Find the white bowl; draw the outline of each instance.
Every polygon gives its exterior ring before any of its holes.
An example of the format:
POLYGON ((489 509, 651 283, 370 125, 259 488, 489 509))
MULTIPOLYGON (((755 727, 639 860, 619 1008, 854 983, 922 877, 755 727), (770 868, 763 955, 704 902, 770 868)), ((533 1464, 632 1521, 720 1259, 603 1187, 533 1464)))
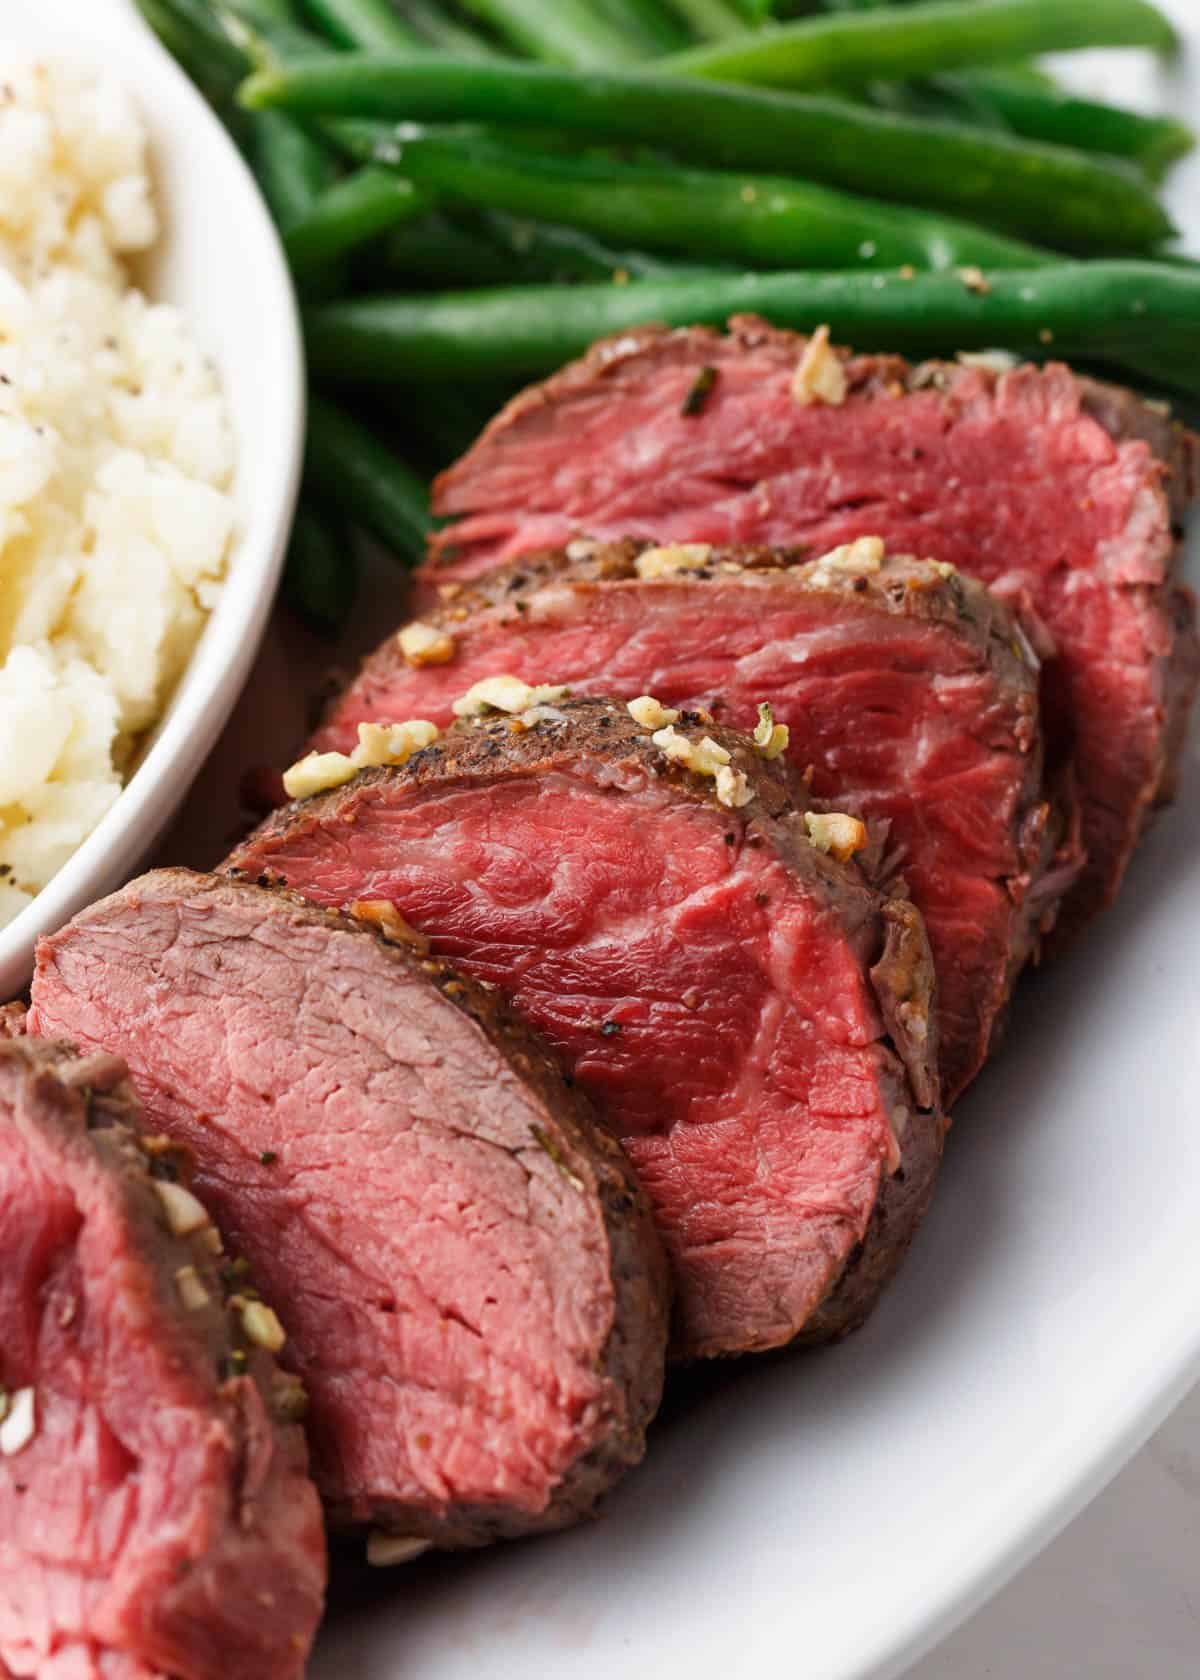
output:
POLYGON ((145 275, 150 294, 181 307, 192 333, 217 362, 237 435, 238 467, 235 490, 238 524, 226 585, 172 702, 135 774, 98 827, 26 910, 0 933, 0 1000, 13 994, 28 980, 36 940, 135 872, 176 810, 231 712, 257 650, 278 582, 298 484, 304 417, 303 356, 294 296, 277 237, 248 171, 217 118, 123 0, 5 0, 0 19, 0 39, 111 70, 133 92, 150 130, 154 168, 165 232, 145 275))

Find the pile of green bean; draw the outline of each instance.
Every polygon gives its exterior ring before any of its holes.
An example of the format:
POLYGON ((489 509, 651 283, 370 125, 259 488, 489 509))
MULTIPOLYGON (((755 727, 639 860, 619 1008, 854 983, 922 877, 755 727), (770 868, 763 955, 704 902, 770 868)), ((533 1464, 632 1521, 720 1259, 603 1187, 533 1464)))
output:
POLYGON ((788 327, 829 327, 855 346, 939 354, 984 347, 1067 357, 1114 370, 1151 391, 1200 398, 1200 268, 1170 254, 1175 231, 1157 193, 1165 173, 1194 143, 1182 123, 1070 95, 1030 61, 1042 53, 1103 45, 1173 51, 1173 29, 1148 0, 817 0, 436 0, 137 0, 145 17, 225 119, 255 169, 301 290, 313 391, 303 500, 285 583, 289 601, 314 628, 337 630, 354 600, 349 516, 409 563, 421 557, 430 518, 423 477, 378 439, 392 432, 424 472, 447 463, 516 382, 548 372, 599 336, 651 320, 685 325, 753 309, 788 327))

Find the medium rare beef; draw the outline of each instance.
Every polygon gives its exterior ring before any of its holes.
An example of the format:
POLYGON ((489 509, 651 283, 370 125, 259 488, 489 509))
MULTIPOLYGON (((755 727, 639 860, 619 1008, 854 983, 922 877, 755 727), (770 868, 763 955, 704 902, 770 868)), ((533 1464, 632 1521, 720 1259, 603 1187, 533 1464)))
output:
POLYGON ((512 401, 438 486, 435 511, 458 519, 436 539, 426 583, 469 579, 521 554, 588 533, 595 537, 801 546, 812 556, 865 535, 880 535, 891 549, 953 563, 1038 612, 1058 649, 1045 674, 1046 715, 1058 758, 1074 763, 1089 866, 1067 901, 1062 923, 1075 927, 1110 901, 1151 807, 1171 792, 1175 759, 1200 672, 1192 596, 1174 580, 1174 526, 1196 492, 1197 440, 1155 408, 1055 364, 999 371, 981 362, 911 366, 896 357, 836 355, 823 386, 813 370, 821 345, 740 317, 726 334, 648 328, 599 344, 583 359, 512 401), (704 369, 713 382, 703 402, 688 399, 704 369))
POLYGON ((670 707, 705 707, 734 727, 753 730, 763 701, 790 732, 789 754, 819 798, 890 825, 890 849, 926 922, 937 970, 943 1099, 948 1106, 981 1067, 1020 965, 1052 925, 1060 896, 1079 871, 1073 836, 1044 794, 1037 708, 1037 658, 1011 614, 980 584, 943 566, 883 555, 869 541, 805 566, 789 551, 576 544, 499 569, 385 643, 334 707, 312 745, 318 750, 353 751, 361 723, 419 717, 450 724, 455 700, 476 682, 508 671, 531 682, 547 671, 558 681, 627 698, 650 693, 670 707))
POLYGON ((326 1551, 317 1494, 307 1475, 300 1384, 278 1368, 272 1352, 282 1333, 263 1303, 238 1295, 216 1228, 188 1186, 189 1162, 162 1137, 144 1137, 120 1061, 26 1038, 0 1045, 0 1491, 0 1672, 49 1680, 262 1680, 300 1676, 322 1607, 326 1551))
MULTIPOLYGON (((943 1132, 935 1089, 930 957, 919 915, 907 899, 883 897, 853 863, 838 861, 866 838, 858 821, 807 814, 794 806, 787 767, 762 758, 747 739, 695 714, 633 717, 623 703, 564 700, 548 689, 520 715, 459 728, 397 768, 369 770, 340 788, 282 809, 231 856, 230 868, 285 883, 321 904, 385 900, 463 970, 507 991, 524 1017, 546 1035, 627 1149, 649 1194, 676 1275, 678 1354, 709 1355, 775 1347, 802 1333, 835 1335, 859 1322, 899 1260, 922 1214, 933 1181, 943 1132)), ((318 759, 317 772, 344 773, 318 759)))
POLYGON ((35 1027, 121 1048, 153 1123, 195 1149, 202 1191, 288 1321, 290 1362, 308 1386, 315 1475, 335 1523, 373 1523, 401 1539, 461 1546, 565 1524, 584 1512, 643 1451, 645 1428, 661 1394, 667 1313, 665 1265, 641 1196, 616 1145, 597 1129, 546 1055, 493 995, 424 956, 388 906, 363 902, 347 920, 253 885, 169 870, 148 876, 87 911, 39 948, 31 1014, 35 1027))

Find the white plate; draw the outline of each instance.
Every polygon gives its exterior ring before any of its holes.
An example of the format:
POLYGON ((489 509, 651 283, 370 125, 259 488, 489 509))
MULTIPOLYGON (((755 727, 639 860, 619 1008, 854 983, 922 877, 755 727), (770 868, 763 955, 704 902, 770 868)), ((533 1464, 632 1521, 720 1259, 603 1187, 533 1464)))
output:
MULTIPOLYGON (((616 1493, 601 1521, 572 1533, 455 1560, 423 1560, 385 1581, 355 1579, 320 1647, 313 1680, 534 1680, 722 1680, 796 1675, 801 1680, 880 1680, 895 1675, 1001 1585, 1118 1470, 1200 1373, 1200 960, 1200 766, 1193 746, 1182 799, 1145 844, 1121 902, 1071 956, 1024 987, 1005 1049, 959 1113, 937 1202, 907 1267, 866 1330, 835 1350, 709 1372, 654 1430, 647 1464, 616 1493)), ((1128 59, 1087 59, 1085 85, 1200 110, 1200 22, 1194 0, 1175 0, 1168 8, 1193 37, 1190 69, 1153 82, 1128 59)), ((1175 207, 1200 235, 1200 166, 1181 173, 1175 207)))
POLYGON ((292 291, 273 228, 236 149, 199 95, 143 27, 125 0, 4 0, 0 13, 2 38, 112 69, 134 91, 150 129, 166 232, 147 278, 150 295, 180 305, 195 336, 216 359, 231 409, 238 440, 238 536, 225 589, 163 723, 137 772, 96 830, 30 906, 0 934, 0 998, 11 996, 28 977, 35 940, 134 872, 173 814, 223 726, 248 674, 274 594, 298 478, 303 419, 302 356, 292 291))

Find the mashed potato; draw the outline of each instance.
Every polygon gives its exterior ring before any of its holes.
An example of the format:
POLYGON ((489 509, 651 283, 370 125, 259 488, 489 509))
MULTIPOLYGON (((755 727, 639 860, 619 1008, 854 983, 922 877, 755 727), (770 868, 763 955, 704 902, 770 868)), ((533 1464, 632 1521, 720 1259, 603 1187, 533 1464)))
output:
POLYGON ((114 802, 143 737, 164 709, 219 590, 233 525, 231 428, 212 365, 192 341, 176 310, 148 302, 130 283, 124 258, 153 244, 158 232, 142 125, 128 94, 108 77, 0 52, 0 926, 12 918, 61 866, 114 802))

